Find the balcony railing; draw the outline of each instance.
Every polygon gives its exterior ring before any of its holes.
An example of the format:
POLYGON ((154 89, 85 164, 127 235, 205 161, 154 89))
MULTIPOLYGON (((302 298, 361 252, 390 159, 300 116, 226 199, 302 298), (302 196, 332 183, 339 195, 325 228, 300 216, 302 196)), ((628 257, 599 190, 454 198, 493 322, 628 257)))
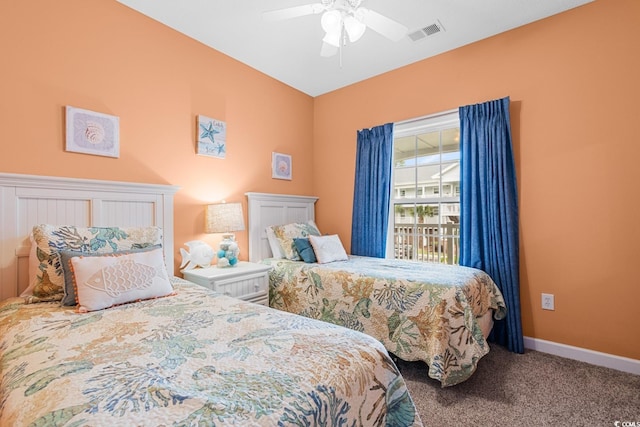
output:
POLYGON ((460 233, 459 224, 444 224, 440 225, 426 224, 407 225, 401 224, 395 224, 394 229, 394 246, 395 258, 422 261, 436 262, 450 264, 459 264, 459 249, 460 233))

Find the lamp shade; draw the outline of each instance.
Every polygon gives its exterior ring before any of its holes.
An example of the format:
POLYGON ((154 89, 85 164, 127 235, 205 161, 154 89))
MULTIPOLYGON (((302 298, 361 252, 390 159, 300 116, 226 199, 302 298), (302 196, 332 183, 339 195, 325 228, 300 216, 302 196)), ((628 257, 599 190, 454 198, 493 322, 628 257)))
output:
POLYGON ((325 11, 321 18, 321 25, 324 31, 328 33, 336 32, 340 30, 342 26, 342 15, 340 11, 336 10, 325 11))
POLYGON ((354 17, 350 15, 344 19, 344 26, 349 38, 350 42, 355 42, 361 38, 367 28, 365 24, 354 17))
POLYGON ((237 231, 243 231, 245 228, 241 203, 219 203, 207 205, 205 223, 205 231, 208 233, 227 233, 237 231))
POLYGON ((323 37, 323 42, 324 42, 332 46, 336 47, 336 48, 340 46, 340 30, 333 32, 327 32, 324 38, 323 37))

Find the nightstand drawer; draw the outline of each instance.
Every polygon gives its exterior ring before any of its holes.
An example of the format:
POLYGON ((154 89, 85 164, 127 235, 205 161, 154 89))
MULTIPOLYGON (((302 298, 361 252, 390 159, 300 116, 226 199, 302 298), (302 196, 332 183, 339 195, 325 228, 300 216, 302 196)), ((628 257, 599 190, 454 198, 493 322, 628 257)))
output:
POLYGON ((256 296, 266 295, 268 288, 268 274, 265 272, 255 274, 242 276, 237 278, 223 279, 215 281, 215 290, 226 295, 236 297, 240 297, 244 299, 252 299, 256 296))
POLYGON ((236 266, 223 268, 212 267, 201 269, 183 270, 182 272, 185 279, 220 293, 237 298, 265 305, 268 305, 268 286, 269 284, 268 273, 271 267, 264 264, 245 262, 239 262, 236 266))

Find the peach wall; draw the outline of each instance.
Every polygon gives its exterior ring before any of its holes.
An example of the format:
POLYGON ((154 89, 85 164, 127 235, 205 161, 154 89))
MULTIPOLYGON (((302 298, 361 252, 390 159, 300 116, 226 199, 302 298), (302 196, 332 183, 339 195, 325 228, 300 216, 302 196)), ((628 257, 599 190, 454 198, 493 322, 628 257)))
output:
MULTIPOLYGON (((640 340, 636 303, 640 298, 640 282, 633 267, 640 230, 634 221, 640 214, 637 184, 640 180, 640 169, 634 164, 640 153, 633 126, 638 116, 640 61, 636 46, 640 36, 640 3, 635 0, 602 0, 313 99, 111 0, 93 0, 89 9, 82 0, 53 2, 3 2, 0 15, 0 171, 5 172, 172 184, 182 187, 176 196, 175 217, 176 259, 181 242, 199 238, 216 245, 218 237, 203 234, 203 204, 222 199, 245 202, 244 191, 255 191, 318 195, 318 224, 324 232, 338 232, 349 247, 356 130, 510 95, 512 102, 512 123, 520 194, 522 315, 525 335, 628 357, 640 359, 640 340), (120 116, 121 158, 114 159, 64 152, 64 109, 65 104, 120 116), (227 121, 229 150, 225 160, 195 156, 195 117, 198 113, 227 121), (294 181, 271 180, 270 157, 272 150, 294 155, 294 181), (556 295, 556 311, 540 310, 540 292, 556 295)), ((247 257, 247 233, 238 233, 243 253, 247 257)))
MULTIPOLYGON (((204 203, 223 200, 243 202, 246 216, 246 191, 310 194, 312 187, 312 98, 170 29, 112 0, 93 0, 89 8, 84 0, 66 0, 62 2, 3 2, 0 13, 0 50, 2 58, 0 69, 0 171, 4 172, 169 184, 182 187, 175 197, 175 261, 180 262, 179 248, 186 241, 200 238, 216 246, 220 236, 203 234, 204 203), (64 152, 64 108, 67 104, 120 117, 121 151, 118 159, 64 152), (195 151, 197 114, 226 121, 228 151, 225 159, 196 156, 195 151), (272 180, 270 167, 272 150, 292 154, 293 162, 293 181, 272 180)), ((248 257, 247 232, 238 232, 242 260, 248 257)))
POLYGON ((640 57, 637 46, 640 41, 640 3, 636 0, 597 1, 581 7, 316 98, 314 102, 314 193, 319 197, 318 222, 324 232, 338 232, 345 243, 349 243, 356 130, 394 121, 398 121, 510 95, 511 99, 512 128, 518 177, 521 220, 521 297, 524 335, 640 360, 640 327, 637 304, 640 299, 640 274, 636 266, 640 237, 639 216, 640 148, 636 129, 640 111, 640 57), (555 294, 556 311, 540 310, 541 292, 555 294))

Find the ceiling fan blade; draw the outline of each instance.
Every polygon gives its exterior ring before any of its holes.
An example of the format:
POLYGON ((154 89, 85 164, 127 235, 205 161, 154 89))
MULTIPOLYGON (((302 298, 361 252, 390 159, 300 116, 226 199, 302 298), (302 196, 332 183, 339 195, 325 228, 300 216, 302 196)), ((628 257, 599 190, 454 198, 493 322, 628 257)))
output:
POLYGON ((308 15, 321 13, 325 8, 322 3, 314 3, 310 4, 304 5, 281 9, 270 11, 263 12, 263 19, 266 21, 273 21, 284 20, 308 15))
POLYGON ((393 41, 398 41, 405 37, 408 32, 408 28, 405 26, 389 18, 369 9, 359 8, 358 11, 361 15, 361 19, 368 27, 393 41))
POLYGON ((329 57, 333 56, 337 54, 339 48, 328 43, 324 42, 323 43, 321 49, 320 55, 323 57, 329 57))

